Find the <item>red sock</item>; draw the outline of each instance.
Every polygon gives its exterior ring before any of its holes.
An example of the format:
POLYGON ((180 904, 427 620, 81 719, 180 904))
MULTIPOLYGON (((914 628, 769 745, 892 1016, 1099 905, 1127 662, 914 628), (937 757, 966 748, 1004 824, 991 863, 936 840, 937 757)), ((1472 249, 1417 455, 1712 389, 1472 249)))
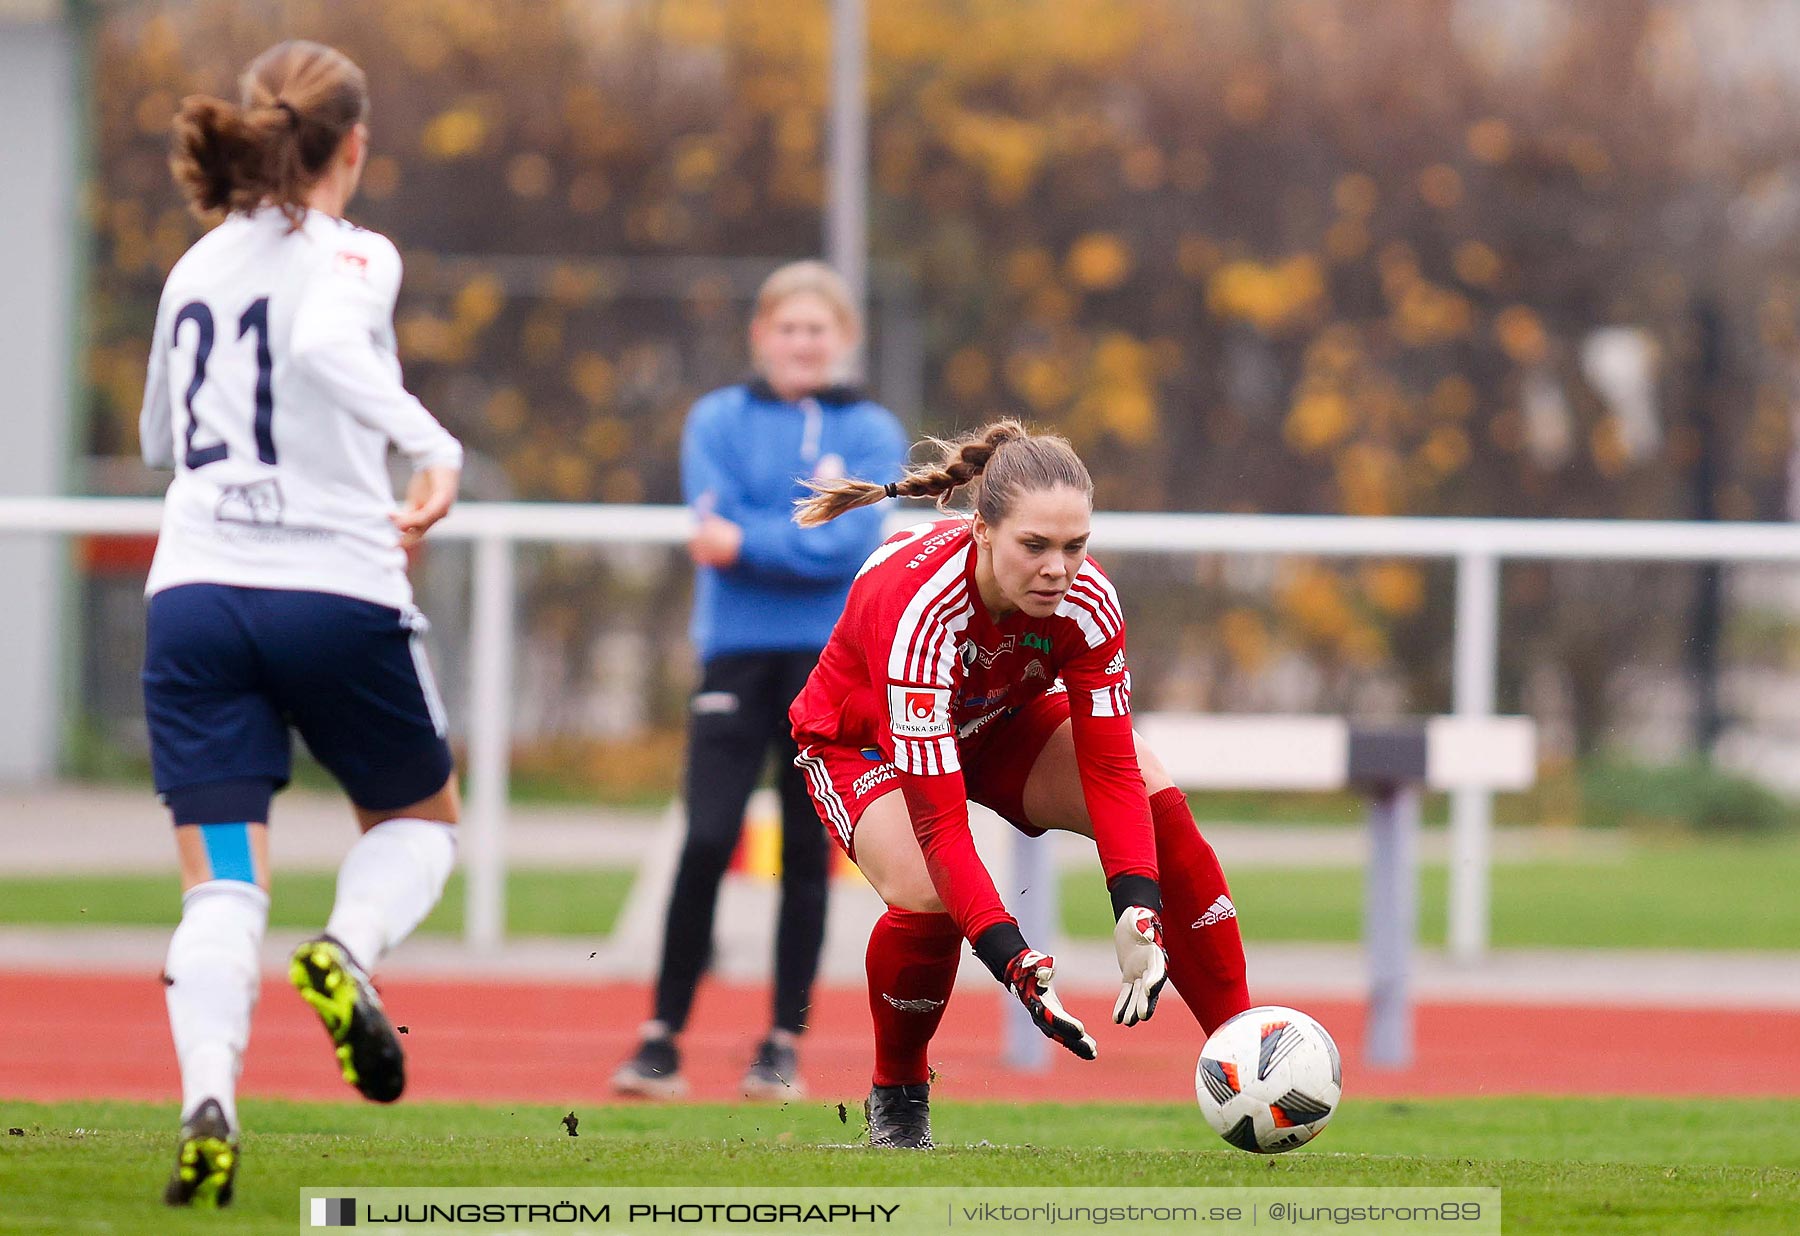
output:
POLYGON ((1173 786, 1150 797, 1163 908, 1162 916, 1170 980, 1208 1034, 1236 1014, 1250 1007, 1244 954, 1235 908, 1230 899, 1226 880, 1212 848, 1199 833, 1182 790, 1173 786))
POLYGON ((927 1047, 941 1021, 957 973, 962 934, 950 916, 889 908, 876 924, 869 939, 866 960, 875 1042, 874 1084, 884 1086, 924 1083, 929 1079, 927 1047))

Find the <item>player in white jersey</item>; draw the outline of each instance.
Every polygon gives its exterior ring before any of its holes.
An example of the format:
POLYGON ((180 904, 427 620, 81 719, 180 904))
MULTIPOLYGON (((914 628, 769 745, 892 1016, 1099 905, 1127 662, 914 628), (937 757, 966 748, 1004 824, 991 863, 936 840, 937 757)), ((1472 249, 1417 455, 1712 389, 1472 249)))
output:
POLYGON ((164 1196, 171 1205, 228 1204, 237 1160, 235 1089, 258 991, 259 955, 268 915, 268 825, 271 796, 289 780, 291 726, 349 793, 363 834, 344 860, 326 933, 300 945, 289 977, 326 1026, 342 1076, 372 1100, 393 1101, 404 1088, 403 1053, 367 974, 436 904, 454 861, 458 799, 442 712, 418 638, 426 624, 413 606, 403 553, 453 505, 463 448, 402 386, 391 320, 401 266, 393 243, 342 219, 366 161, 368 92, 362 70, 335 49, 291 41, 265 51, 243 73, 239 104, 197 96, 182 101, 170 166, 196 214, 224 219, 175 264, 160 301, 140 428, 145 462, 175 469, 150 577, 144 686, 155 786, 173 815, 185 894, 163 974, 183 1093, 177 1164, 164 1196), (391 444, 415 469, 398 510, 386 467, 391 444))

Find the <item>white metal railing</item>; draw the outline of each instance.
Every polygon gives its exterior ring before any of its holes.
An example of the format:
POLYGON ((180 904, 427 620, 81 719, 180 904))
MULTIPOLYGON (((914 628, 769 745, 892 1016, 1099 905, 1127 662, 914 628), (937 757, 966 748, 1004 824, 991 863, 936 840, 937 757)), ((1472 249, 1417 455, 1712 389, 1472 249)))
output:
MULTIPOLYGON (((1800 563, 1800 525, 1648 521, 1466 519, 1102 513, 1095 516, 1093 542, 1100 552, 1258 554, 1449 559, 1456 567, 1452 711, 1460 716, 1481 717, 1493 714, 1499 630, 1499 566, 1502 561, 1557 559, 1800 563)), ((685 542, 692 524, 686 507, 465 502, 430 535, 474 542, 467 769, 469 802, 463 837, 467 883, 466 937, 472 946, 492 949, 504 936, 504 835, 509 771, 515 546, 520 542, 677 545, 685 542)), ((1452 793, 1449 949, 1458 959, 1477 959, 1487 947, 1491 795, 1482 789, 1452 793)), ((0 533, 154 533, 161 523, 159 499, 0 498, 0 533)), ((920 519, 916 512, 897 512, 895 525, 920 519)))

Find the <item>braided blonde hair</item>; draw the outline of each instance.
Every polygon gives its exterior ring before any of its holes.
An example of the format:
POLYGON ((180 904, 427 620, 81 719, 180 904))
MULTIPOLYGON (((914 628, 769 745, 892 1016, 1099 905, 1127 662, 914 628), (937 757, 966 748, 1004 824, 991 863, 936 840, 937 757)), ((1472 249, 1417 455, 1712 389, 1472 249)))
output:
POLYGON ((949 499, 955 491, 967 487, 974 493, 974 507, 989 525, 999 524, 1010 511, 1018 494, 1064 486, 1084 493, 1091 499, 1094 487, 1089 472, 1066 439, 1057 434, 1034 434, 1017 419, 1003 419, 950 440, 931 438, 923 440, 939 450, 939 459, 933 463, 911 467, 899 481, 889 485, 853 479, 805 482, 815 493, 797 503, 795 520, 801 527, 817 527, 852 509, 870 505, 889 497, 936 498, 939 509, 952 514, 949 499))

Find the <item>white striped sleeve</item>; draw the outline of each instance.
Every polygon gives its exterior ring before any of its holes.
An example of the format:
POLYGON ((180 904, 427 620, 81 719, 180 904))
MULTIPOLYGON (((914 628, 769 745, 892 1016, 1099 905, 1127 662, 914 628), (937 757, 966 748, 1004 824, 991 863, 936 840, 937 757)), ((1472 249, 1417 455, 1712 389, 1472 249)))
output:
POLYGON ((905 773, 932 776, 961 771, 951 716, 952 696, 956 683, 956 642, 972 616, 972 602, 964 572, 964 556, 958 553, 945 563, 913 596, 897 624, 887 664, 888 718, 896 768, 905 773))
POLYGON ((944 623, 963 607, 962 626, 968 621, 968 593, 964 570, 964 555, 956 554, 951 556, 912 597, 897 623, 889 655, 886 676, 890 682, 929 684, 930 650, 942 636, 944 623))
POLYGON ((1062 675, 1071 693, 1071 699, 1085 705, 1085 714, 1096 718, 1129 717, 1131 710, 1131 677, 1127 668, 1124 619, 1116 592, 1109 581, 1089 561, 1078 574, 1057 613, 1077 625, 1086 646, 1064 666, 1062 675))
POLYGON ((1098 717, 1130 716, 1130 676, 1127 672, 1122 682, 1103 687, 1091 689, 1088 693, 1091 701, 1091 715, 1098 717))
POLYGON ((1125 627, 1116 592, 1109 581, 1089 564, 1084 564, 1057 611, 1058 616, 1074 621, 1080 629, 1089 649, 1097 648, 1119 635, 1125 627))

